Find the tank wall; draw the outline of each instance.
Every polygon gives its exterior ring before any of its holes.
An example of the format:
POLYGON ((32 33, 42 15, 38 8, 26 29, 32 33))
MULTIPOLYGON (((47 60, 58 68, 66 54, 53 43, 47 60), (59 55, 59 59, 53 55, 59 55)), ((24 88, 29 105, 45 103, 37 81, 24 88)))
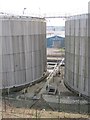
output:
POLYGON ((88 84, 89 80, 88 71, 88 57, 89 59, 88 52, 88 24, 87 26, 88 22, 87 15, 82 15, 78 16, 73 16, 73 18, 70 18, 70 19, 66 21, 65 26, 66 31, 65 32, 65 49, 66 53, 65 57, 66 61, 65 70, 65 83, 71 88, 78 92, 87 96, 89 96, 88 93, 88 84))
POLYGON ((0 69, 0 72, 2 83, 0 87, 7 88, 7 87, 20 86, 34 81, 37 80, 43 76, 43 72, 45 72, 46 68, 46 23, 44 19, 34 18, 19 18, 13 17, 15 18, 9 17, 11 18, 5 17, 7 18, 2 17, 1 19, 0 17, 0 25, 2 29, 2 33, 0 30, 0 35, 1 39, 0 40, 1 45, 0 49, 3 51, 0 51, 0 62, 3 64, 0 64, 2 69, 0 69))

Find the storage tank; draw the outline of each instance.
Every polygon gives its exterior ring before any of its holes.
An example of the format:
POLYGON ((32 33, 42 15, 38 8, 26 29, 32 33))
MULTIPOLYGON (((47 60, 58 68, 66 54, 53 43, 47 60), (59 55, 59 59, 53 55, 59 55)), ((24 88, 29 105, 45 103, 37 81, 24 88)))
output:
MULTIPOLYGON (((88 3, 88 57, 89 55, 88 60, 88 72, 89 74, 88 74, 90 80, 90 64, 89 60, 90 62, 90 0, 88 3)), ((90 97, 90 81, 89 79, 88 84, 88 93, 90 97)), ((90 103, 90 98, 89 101, 90 103)), ((90 107, 89 106, 89 108, 90 108, 90 107)), ((89 110, 90 112, 90 109, 89 110)))
POLYGON ((90 65, 89 67, 90 62, 89 51, 90 48, 89 43, 88 24, 88 14, 82 14, 84 15, 79 15, 70 17, 67 21, 66 19, 65 26, 65 62, 66 60, 65 69, 65 78, 64 82, 67 87, 72 90, 78 93, 83 95, 88 96, 90 97, 89 86, 90 80, 89 73, 90 75, 89 70, 90 65))
POLYGON ((22 86, 33 82, 39 80, 37 79, 41 79, 43 76, 43 74, 46 70, 46 23, 45 19, 41 18, 30 17, 18 16, 10 16, 2 15, 4 16, 0 16, 0 29, 1 27, 0 34, 0 78, 2 82, 0 85, 0 89, 6 88, 10 88, 22 86))

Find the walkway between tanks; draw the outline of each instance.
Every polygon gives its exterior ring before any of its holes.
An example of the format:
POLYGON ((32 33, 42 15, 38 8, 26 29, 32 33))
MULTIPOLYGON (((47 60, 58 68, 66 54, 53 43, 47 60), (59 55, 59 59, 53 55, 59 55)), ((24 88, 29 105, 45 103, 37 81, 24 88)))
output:
MULTIPOLYGON (((59 76, 55 76, 57 77, 54 77, 53 81, 50 82, 51 86, 53 82, 55 85, 56 87, 57 85, 58 93, 60 92, 60 102, 62 103, 71 104, 75 104, 73 103, 78 104, 79 103, 79 99, 78 95, 75 94, 68 90, 65 86, 63 82, 63 78, 62 80, 59 76)), ((43 89, 39 94, 36 95, 39 96, 42 92, 43 96, 43 97, 47 102, 58 103, 58 98, 59 94, 53 95, 48 94, 46 90, 46 89, 45 85, 43 89)), ((88 103, 84 98, 80 101, 81 103, 79 104, 87 104, 88 103)))
MULTIPOLYGON (((60 74, 61 75, 56 75, 50 82, 49 84, 52 85, 53 83, 56 87, 57 85, 58 93, 54 95, 52 95, 47 93, 46 88, 46 84, 47 84, 46 80, 39 83, 29 88, 27 93, 24 95, 18 96, 21 98, 25 97, 25 99, 28 99, 37 100, 41 99, 41 94, 43 98, 43 99, 53 107, 51 108, 53 108, 57 111, 59 109, 61 110, 59 111, 74 112, 78 113, 80 112, 84 113, 88 113, 88 102, 83 98, 78 97, 77 95, 68 90, 65 86, 63 82, 64 78, 63 79, 64 75, 60 74), (60 95, 58 94, 60 91, 60 95), (60 109, 59 107, 60 105, 60 109)), ((62 67, 61 72, 62 74, 64 71, 64 67, 62 67)))

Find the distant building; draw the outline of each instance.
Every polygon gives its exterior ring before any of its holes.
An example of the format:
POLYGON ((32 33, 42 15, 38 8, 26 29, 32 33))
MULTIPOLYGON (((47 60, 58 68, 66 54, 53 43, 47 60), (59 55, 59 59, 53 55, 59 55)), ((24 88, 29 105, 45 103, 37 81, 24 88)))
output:
POLYGON ((65 38, 63 37, 57 36, 54 36, 47 38, 47 48, 61 48, 65 47, 65 38))

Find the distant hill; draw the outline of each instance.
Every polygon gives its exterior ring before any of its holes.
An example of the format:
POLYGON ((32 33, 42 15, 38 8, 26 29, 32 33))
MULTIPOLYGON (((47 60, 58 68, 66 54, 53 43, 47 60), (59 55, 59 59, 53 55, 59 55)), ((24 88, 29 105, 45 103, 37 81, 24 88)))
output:
POLYGON ((50 30, 55 31, 65 31, 65 26, 47 26, 47 31, 52 31, 50 30))
POLYGON ((57 35, 58 36, 65 37, 65 26, 47 26, 47 31, 46 29, 47 34, 47 38, 53 36, 57 35))
POLYGON ((47 40, 47 48, 61 48, 65 47, 65 38, 63 37, 58 36, 54 36, 52 37, 48 37, 47 40))

